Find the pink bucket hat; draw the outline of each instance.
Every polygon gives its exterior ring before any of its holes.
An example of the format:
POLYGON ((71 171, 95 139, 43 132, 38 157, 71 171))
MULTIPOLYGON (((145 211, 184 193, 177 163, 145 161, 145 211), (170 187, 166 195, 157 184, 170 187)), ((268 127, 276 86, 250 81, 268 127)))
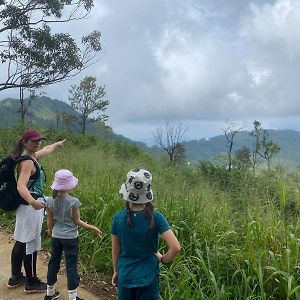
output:
POLYGON ((51 189, 54 190, 61 191, 65 191, 73 189, 77 184, 78 183, 78 179, 75 177, 71 171, 64 169, 60 170, 58 170, 55 174, 53 184, 52 182, 51 189))

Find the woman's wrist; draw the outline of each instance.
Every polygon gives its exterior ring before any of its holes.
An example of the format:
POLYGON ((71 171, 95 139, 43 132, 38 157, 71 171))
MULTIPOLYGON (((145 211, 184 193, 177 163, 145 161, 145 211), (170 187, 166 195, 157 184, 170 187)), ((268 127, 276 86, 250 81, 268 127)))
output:
POLYGON ((36 200, 32 197, 30 197, 29 201, 27 201, 29 205, 33 206, 34 208, 34 204, 36 203, 36 200))

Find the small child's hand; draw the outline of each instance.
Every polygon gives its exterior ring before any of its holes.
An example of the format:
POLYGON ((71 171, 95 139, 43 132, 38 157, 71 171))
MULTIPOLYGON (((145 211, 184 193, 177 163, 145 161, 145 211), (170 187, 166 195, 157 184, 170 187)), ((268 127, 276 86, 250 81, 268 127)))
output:
POLYGON ((102 232, 98 229, 100 228, 94 227, 93 227, 92 231, 94 232, 97 237, 102 238, 102 232))
POLYGON ((154 252, 154 254, 156 257, 159 263, 161 261, 161 257, 164 256, 158 251, 156 252, 154 252))
POLYGON ((117 287, 118 277, 118 273, 116 272, 115 271, 112 277, 112 285, 116 287, 117 287))

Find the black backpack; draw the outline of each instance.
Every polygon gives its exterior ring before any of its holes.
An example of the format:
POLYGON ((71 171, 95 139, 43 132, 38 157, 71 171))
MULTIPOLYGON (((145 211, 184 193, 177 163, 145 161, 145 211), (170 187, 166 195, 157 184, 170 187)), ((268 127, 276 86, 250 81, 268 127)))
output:
POLYGON ((17 209, 20 204, 28 205, 28 202, 23 199, 20 195, 17 189, 17 184, 15 174, 15 169, 18 162, 25 160, 32 160, 35 166, 36 172, 29 178, 33 181, 28 188, 30 190, 38 179, 40 175, 40 169, 38 164, 32 157, 28 156, 21 156, 14 160, 11 156, 9 156, 5 158, 0 162, 0 208, 6 211, 12 211, 17 209))

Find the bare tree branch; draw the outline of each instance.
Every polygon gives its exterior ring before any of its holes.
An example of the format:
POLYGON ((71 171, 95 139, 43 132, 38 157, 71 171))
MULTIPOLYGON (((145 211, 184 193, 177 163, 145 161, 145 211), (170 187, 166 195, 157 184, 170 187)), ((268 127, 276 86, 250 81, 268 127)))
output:
POLYGON ((225 137, 227 141, 226 147, 228 148, 228 171, 230 172, 232 168, 232 150, 233 148, 235 135, 240 131, 244 129, 245 127, 245 123, 241 123, 231 122, 227 121, 224 129, 223 130, 225 137))
POLYGON ((180 123, 174 124, 167 122, 165 126, 165 128, 157 128, 153 135, 155 143, 168 154, 170 163, 175 163, 176 154, 176 150, 181 144, 181 148, 183 148, 182 144, 184 136, 188 128, 184 128, 182 124, 180 123))

